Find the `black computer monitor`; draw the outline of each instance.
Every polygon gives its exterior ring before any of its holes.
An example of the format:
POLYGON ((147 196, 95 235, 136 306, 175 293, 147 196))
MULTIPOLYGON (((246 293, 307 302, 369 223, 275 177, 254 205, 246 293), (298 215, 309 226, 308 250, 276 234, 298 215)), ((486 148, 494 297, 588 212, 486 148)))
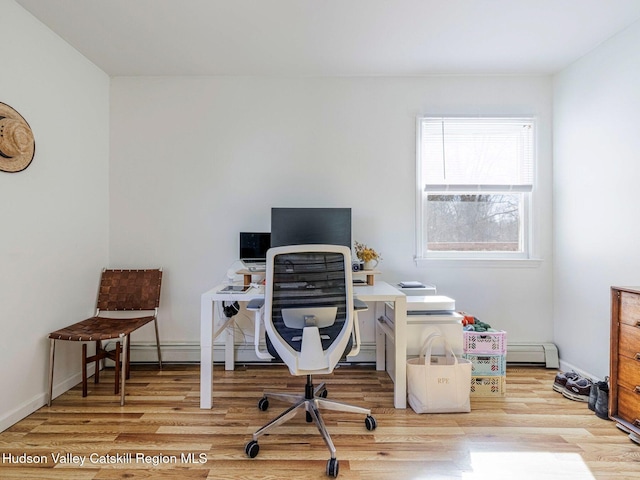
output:
POLYGON ((315 244, 343 245, 351 248, 351 208, 296 208, 274 207, 271 211, 271 247, 288 245, 315 244))

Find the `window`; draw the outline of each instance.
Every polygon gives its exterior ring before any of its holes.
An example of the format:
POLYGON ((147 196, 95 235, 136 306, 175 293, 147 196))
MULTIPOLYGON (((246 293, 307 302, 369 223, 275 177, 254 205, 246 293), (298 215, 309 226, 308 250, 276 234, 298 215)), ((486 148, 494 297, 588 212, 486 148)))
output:
POLYGON ((418 194, 417 258, 471 258, 494 259, 500 258, 525 259, 530 257, 531 211, 534 182, 534 118, 461 117, 420 117, 418 121, 417 163, 418 194))

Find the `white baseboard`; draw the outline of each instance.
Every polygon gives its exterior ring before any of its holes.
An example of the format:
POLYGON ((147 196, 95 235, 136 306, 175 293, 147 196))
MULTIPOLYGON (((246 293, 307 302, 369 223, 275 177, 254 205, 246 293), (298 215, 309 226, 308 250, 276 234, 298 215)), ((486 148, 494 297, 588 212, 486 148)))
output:
MULTIPOLYGON (((47 404, 48 391, 35 396, 15 409, 7 413, 0 416, 0 433, 29 415, 47 404)), ((53 385, 53 391, 52 395, 53 399, 72 388, 83 380, 80 372, 58 383, 53 385)), ((93 375, 95 370, 93 366, 89 366, 87 370, 87 375, 93 375)))
POLYGON ((46 404, 46 394, 38 394, 30 400, 24 403, 17 408, 7 413, 3 414, 0 418, 0 433, 37 410, 46 404))
MULTIPOLYGON (((174 344, 162 344, 161 349, 162 361, 169 363, 200 363, 200 343, 176 343, 174 344)), ((131 361, 150 363, 157 362, 157 351, 154 343, 132 343, 131 348, 131 361)), ((237 363, 252 362, 264 363, 264 360, 259 359, 256 354, 253 345, 243 344, 237 344, 235 350, 235 359, 237 363)), ((354 358, 349 358, 350 361, 359 363, 376 362, 375 343, 362 343, 359 355, 354 358)), ((214 362, 224 362, 225 358, 224 344, 215 344, 213 347, 213 356, 214 362)), ((262 350, 267 350, 263 345, 262 350)))
POLYGON ((563 372, 569 372, 573 371, 584 377, 589 378, 593 382, 601 381, 604 380, 588 372, 577 367, 570 363, 564 361, 560 361, 560 370, 563 372))
MULTIPOLYGON (((507 346, 507 363, 542 365, 548 368, 559 368, 558 354, 556 346, 551 343, 514 343, 507 346)), ((162 344, 161 350, 163 362, 172 363, 200 363, 200 345, 196 342, 189 343, 168 343, 162 344)), ((154 343, 133 343, 131 347, 131 362, 157 363, 157 351, 154 343)), ((235 358, 237 363, 265 362, 256 356, 253 344, 237 344, 235 348, 235 358)), ((361 363, 376 363, 375 343, 362 343, 360 354, 350 361, 361 363)), ((213 344, 213 357, 215 363, 224 362, 225 358, 224 344, 213 344)), ((267 350, 262 345, 261 350, 267 350)))

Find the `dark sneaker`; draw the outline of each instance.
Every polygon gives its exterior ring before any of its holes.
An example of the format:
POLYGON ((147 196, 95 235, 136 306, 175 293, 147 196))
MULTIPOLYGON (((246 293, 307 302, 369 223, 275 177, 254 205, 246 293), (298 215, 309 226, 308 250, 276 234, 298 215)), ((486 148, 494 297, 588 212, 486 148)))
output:
POLYGON ((577 380, 581 377, 577 373, 573 372, 568 372, 564 373, 560 372, 556 375, 553 386, 553 390, 559 393, 561 393, 565 390, 566 384, 569 379, 577 380))
POLYGON ((590 389, 590 393, 588 403, 588 408, 593 411, 595 412, 595 406, 597 401, 598 393, 598 388, 597 384, 592 384, 591 388, 590 389))
POLYGON ((576 380, 568 379, 566 383, 565 388, 562 393, 565 397, 575 401, 588 402, 589 400, 592 383, 589 379, 581 377, 576 380))
POLYGON ((597 397, 594 410, 596 415, 600 418, 608 420, 609 419, 608 410, 608 396, 609 388, 607 380, 601 382, 597 382, 595 385, 597 390, 597 397))

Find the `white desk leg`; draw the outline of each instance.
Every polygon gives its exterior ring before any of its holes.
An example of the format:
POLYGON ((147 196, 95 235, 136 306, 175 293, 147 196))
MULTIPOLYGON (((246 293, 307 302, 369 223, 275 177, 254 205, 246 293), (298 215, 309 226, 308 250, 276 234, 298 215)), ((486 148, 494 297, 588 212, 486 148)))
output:
POLYGON ((394 397, 394 404, 395 408, 400 409, 406 408, 407 401, 406 374, 407 350, 407 321, 406 298, 404 295, 396 297, 394 306, 395 312, 394 332, 395 340, 395 374, 394 397))
POLYGON ((235 366, 235 324, 233 321, 228 323, 228 325, 225 330, 225 370, 229 371, 233 371, 235 366))
POLYGON ((213 302, 208 295, 202 295, 201 300, 201 323, 200 346, 200 408, 205 409, 212 409, 213 372, 213 356, 212 358, 214 313, 213 302))
POLYGON ((385 304, 382 302, 376 302, 374 309, 375 334, 376 354, 376 371, 386 371, 386 336, 380 327, 378 320, 382 314, 382 310, 379 306, 385 304))

